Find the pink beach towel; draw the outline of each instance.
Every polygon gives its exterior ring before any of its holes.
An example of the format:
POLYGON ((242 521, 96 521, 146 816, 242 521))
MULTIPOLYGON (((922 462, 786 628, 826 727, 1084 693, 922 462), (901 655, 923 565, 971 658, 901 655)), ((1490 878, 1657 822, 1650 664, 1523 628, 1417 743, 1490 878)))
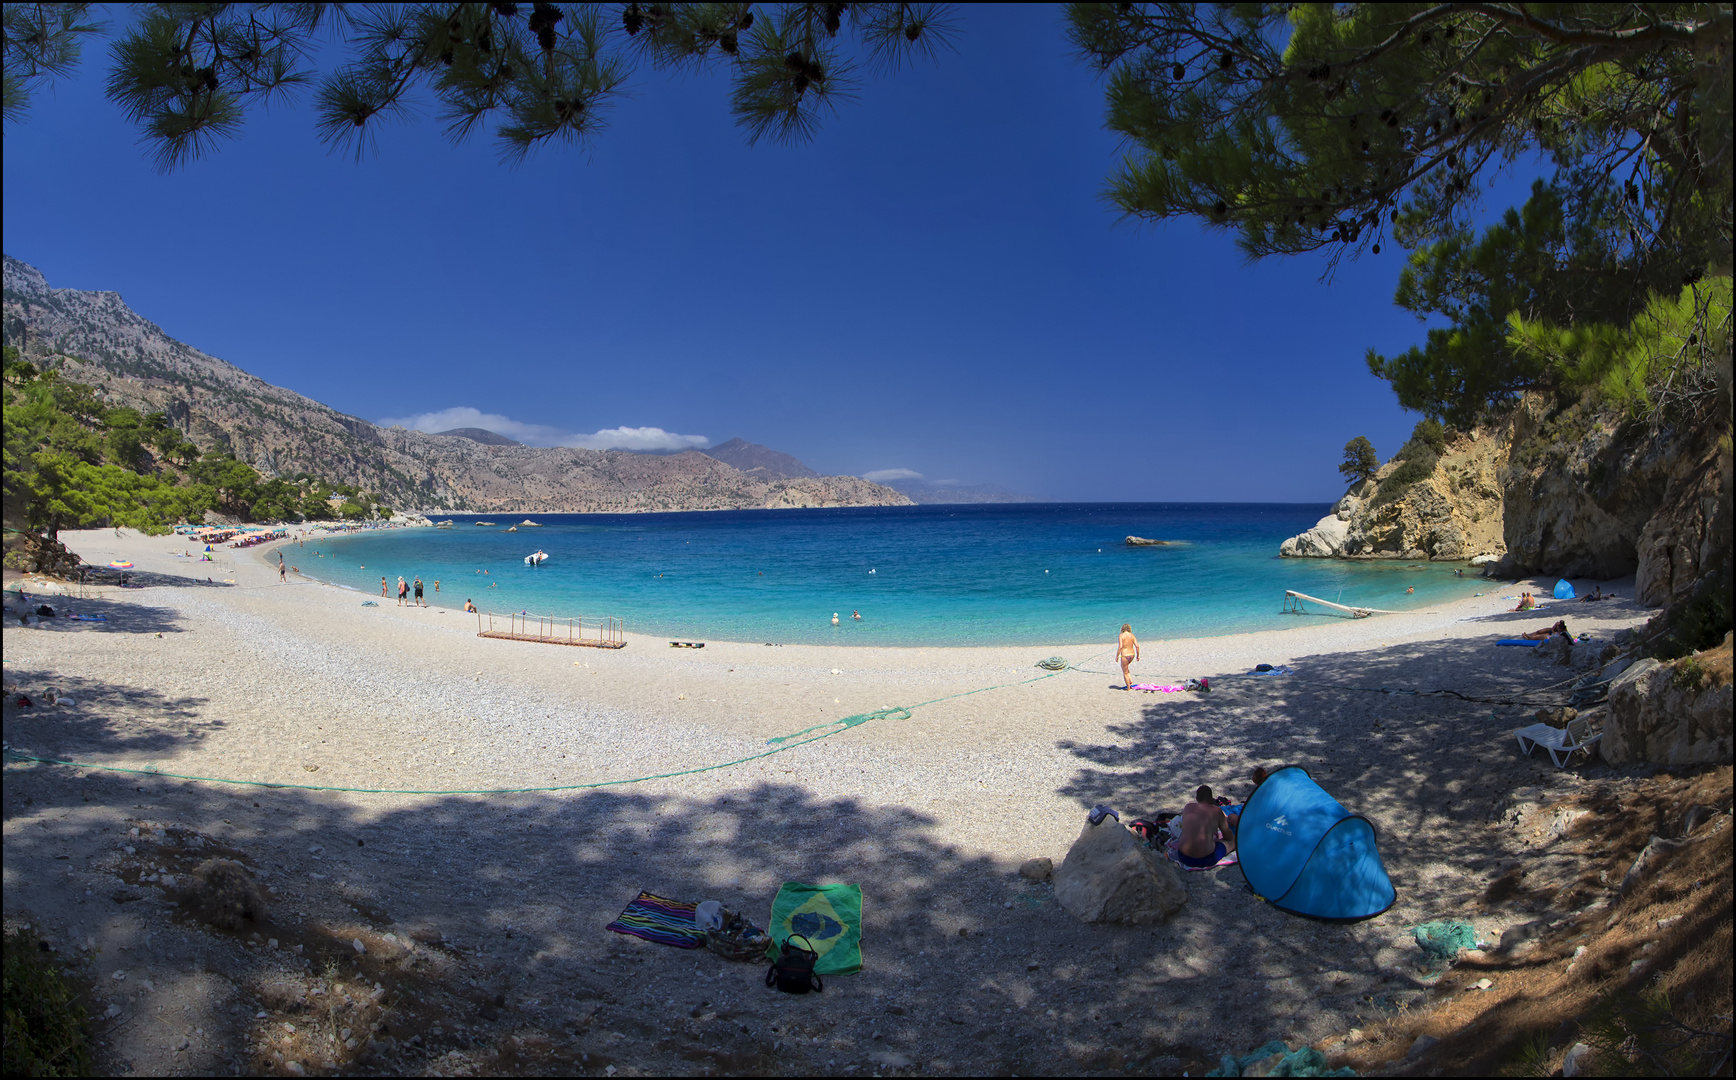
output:
POLYGON ((1131 689, 1140 691, 1164 693, 1175 693, 1184 691, 1184 687, 1180 685, 1134 684, 1131 689))

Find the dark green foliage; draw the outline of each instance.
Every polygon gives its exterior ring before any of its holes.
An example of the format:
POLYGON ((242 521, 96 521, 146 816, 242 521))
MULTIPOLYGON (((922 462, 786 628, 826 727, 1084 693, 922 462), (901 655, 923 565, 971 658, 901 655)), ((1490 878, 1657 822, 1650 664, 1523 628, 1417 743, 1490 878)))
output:
MULTIPOLYGON (((949 18, 942 4, 752 4, 734 3, 579 5, 526 4, 356 5, 291 4, 215 5, 143 4, 112 46, 106 94, 140 130, 160 169, 176 169, 238 134, 249 109, 285 99, 312 83, 319 136, 334 148, 365 154, 379 124, 419 113, 419 95, 431 96, 449 137, 460 142, 493 118, 503 157, 514 162, 551 139, 580 144, 601 130, 635 63, 681 71, 722 69, 730 75, 732 113, 752 139, 806 139, 833 105, 850 97, 854 64, 890 71, 949 46, 949 18), (340 58, 324 73, 310 69, 311 59, 340 58), (332 36, 338 48, 320 48, 332 36)), ((21 119, 33 87, 67 75, 77 66, 81 42, 106 28, 81 21, 87 4, 10 5, 6 5, 6 121, 21 119), (42 8, 63 10, 44 18, 42 8)))
POLYGON ((1438 462, 1437 454, 1425 447, 1402 460, 1401 464, 1382 481, 1372 504, 1377 507, 1396 501, 1414 484, 1432 475, 1438 462))
POLYGON ((1394 457, 1401 463, 1382 481, 1372 504, 1377 507, 1396 501, 1414 484, 1432 475, 1438 464, 1439 456, 1446 451, 1449 439, 1449 431, 1434 419, 1425 419, 1416 425, 1410 438, 1394 457))
POLYGON ((86 1014, 75 986, 55 967, 55 955, 45 949, 33 930, 21 929, 4 936, 4 1072, 12 1076, 88 1076, 91 1068, 89 1038, 86 1029, 86 1014))
POLYGON ((1420 455, 1420 451, 1427 450, 1438 456, 1445 453, 1448 445, 1448 431, 1440 422, 1431 418, 1426 418, 1415 425, 1410 439, 1397 456, 1406 459, 1420 455))
POLYGON ((1596 1075, 1647 1076, 1720 1076, 1729 1063, 1732 1046, 1731 1033, 1697 1029, 1679 1019, 1667 994, 1659 990, 1611 995, 1602 1000, 1587 1018, 1581 1038, 1596 1052, 1596 1075))
POLYGON ((1108 126, 1128 138, 1130 149, 1108 195, 1129 214, 1159 218, 1186 215, 1235 233, 1251 257, 1318 250, 1370 252, 1385 237, 1413 247, 1463 230, 1484 186, 1509 162, 1545 158, 1566 191, 1615 191, 1633 230, 1626 249, 1641 252, 1677 228, 1693 193, 1728 192, 1730 173, 1730 13, 1726 5, 1566 3, 1540 8, 1521 5, 1076 3, 1069 6, 1070 36, 1088 60, 1108 75, 1108 126), (1652 199, 1659 176, 1667 179, 1665 198, 1652 199))
POLYGON ((1653 623, 1653 634, 1644 650, 1649 655, 1662 660, 1676 659, 1716 646, 1733 628, 1730 573, 1727 562, 1722 572, 1704 573, 1686 598, 1674 602, 1653 623))
MULTIPOLYGON (((217 510, 246 520, 271 522, 334 516, 324 497, 329 485, 297 482, 262 478, 254 468, 219 450, 200 455, 196 446, 170 426, 162 412, 142 416, 132 407, 105 407, 89 386, 61 379, 56 371, 40 371, 7 346, 5 370, 5 501, 7 524, 54 536, 60 529, 108 525, 132 527, 159 534, 179 522, 199 519, 208 510, 217 510)), ((371 502, 353 487, 343 487, 355 509, 349 516, 362 519, 372 512, 371 502)))
POLYGON ((1344 449, 1344 459, 1337 469, 1351 485, 1355 485, 1373 477, 1379 466, 1378 456, 1372 443, 1365 436, 1358 436, 1347 443, 1344 449))

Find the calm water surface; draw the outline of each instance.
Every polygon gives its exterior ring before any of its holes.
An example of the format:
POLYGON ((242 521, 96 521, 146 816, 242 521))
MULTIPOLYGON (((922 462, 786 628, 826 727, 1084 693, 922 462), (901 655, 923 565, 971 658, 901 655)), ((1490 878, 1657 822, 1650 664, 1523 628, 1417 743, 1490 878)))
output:
POLYGON ((469 597, 484 611, 622 617, 629 631, 691 639, 902 646, 1107 643, 1125 621, 1143 638, 1200 636, 1289 627, 1312 622, 1279 613, 1286 588, 1353 605, 1405 610, 1470 595, 1489 583, 1452 575, 1462 564, 1355 563, 1277 558, 1281 540, 1307 529, 1329 510, 1322 504, 1021 504, 611 515, 532 514, 544 527, 505 532, 526 514, 455 518, 455 528, 393 530, 322 539, 285 553, 307 574, 378 596, 380 576, 425 579, 431 603, 460 609, 469 597), (1123 541, 1128 534, 1177 542, 1167 547, 1129 548, 1123 541), (552 556, 541 568, 526 567, 522 557, 540 548, 552 556))

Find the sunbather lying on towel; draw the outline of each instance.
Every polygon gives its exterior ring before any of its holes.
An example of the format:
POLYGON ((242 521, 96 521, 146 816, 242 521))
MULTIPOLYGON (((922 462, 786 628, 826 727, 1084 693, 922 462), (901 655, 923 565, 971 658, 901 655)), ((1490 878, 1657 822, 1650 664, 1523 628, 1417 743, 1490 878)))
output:
POLYGON ((1557 634, 1561 634, 1571 636, 1564 620, 1559 620, 1554 626, 1525 633, 1521 637, 1527 640, 1535 640, 1540 641, 1545 640, 1557 634))
POLYGON ((1199 867, 1213 866, 1235 847, 1235 834, 1221 807, 1216 803, 1210 787, 1202 785, 1196 792, 1196 801, 1188 804, 1183 810, 1180 829, 1181 843, 1176 855, 1184 865, 1199 867))

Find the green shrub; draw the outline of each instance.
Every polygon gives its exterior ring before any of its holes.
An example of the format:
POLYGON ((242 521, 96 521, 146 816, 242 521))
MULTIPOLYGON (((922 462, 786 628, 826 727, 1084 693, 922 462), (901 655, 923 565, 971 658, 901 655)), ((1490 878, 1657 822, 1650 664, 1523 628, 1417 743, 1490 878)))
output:
POLYGON ((1382 481, 1373 502, 1376 507, 1391 503, 1403 496, 1410 486, 1432 475, 1438 463, 1435 453, 1425 448, 1402 460, 1399 466, 1382 481))
POLYGON ((44 1076, 85 1076, 91 1072, 89 1041, 85 1026, 85 1012, 76 989, 56 967, 53 955, 45 950, 33 930, 22 929, 6 935, 4 942, 4 1070, 7 1075, 44 1076))
POLYGON ((1677 689, 1697 692, 1706 681, 1707 674, 1702 664, 1694 656, 1687 656, 1676 662, 1672 675, 1672 685, 1677 689))

